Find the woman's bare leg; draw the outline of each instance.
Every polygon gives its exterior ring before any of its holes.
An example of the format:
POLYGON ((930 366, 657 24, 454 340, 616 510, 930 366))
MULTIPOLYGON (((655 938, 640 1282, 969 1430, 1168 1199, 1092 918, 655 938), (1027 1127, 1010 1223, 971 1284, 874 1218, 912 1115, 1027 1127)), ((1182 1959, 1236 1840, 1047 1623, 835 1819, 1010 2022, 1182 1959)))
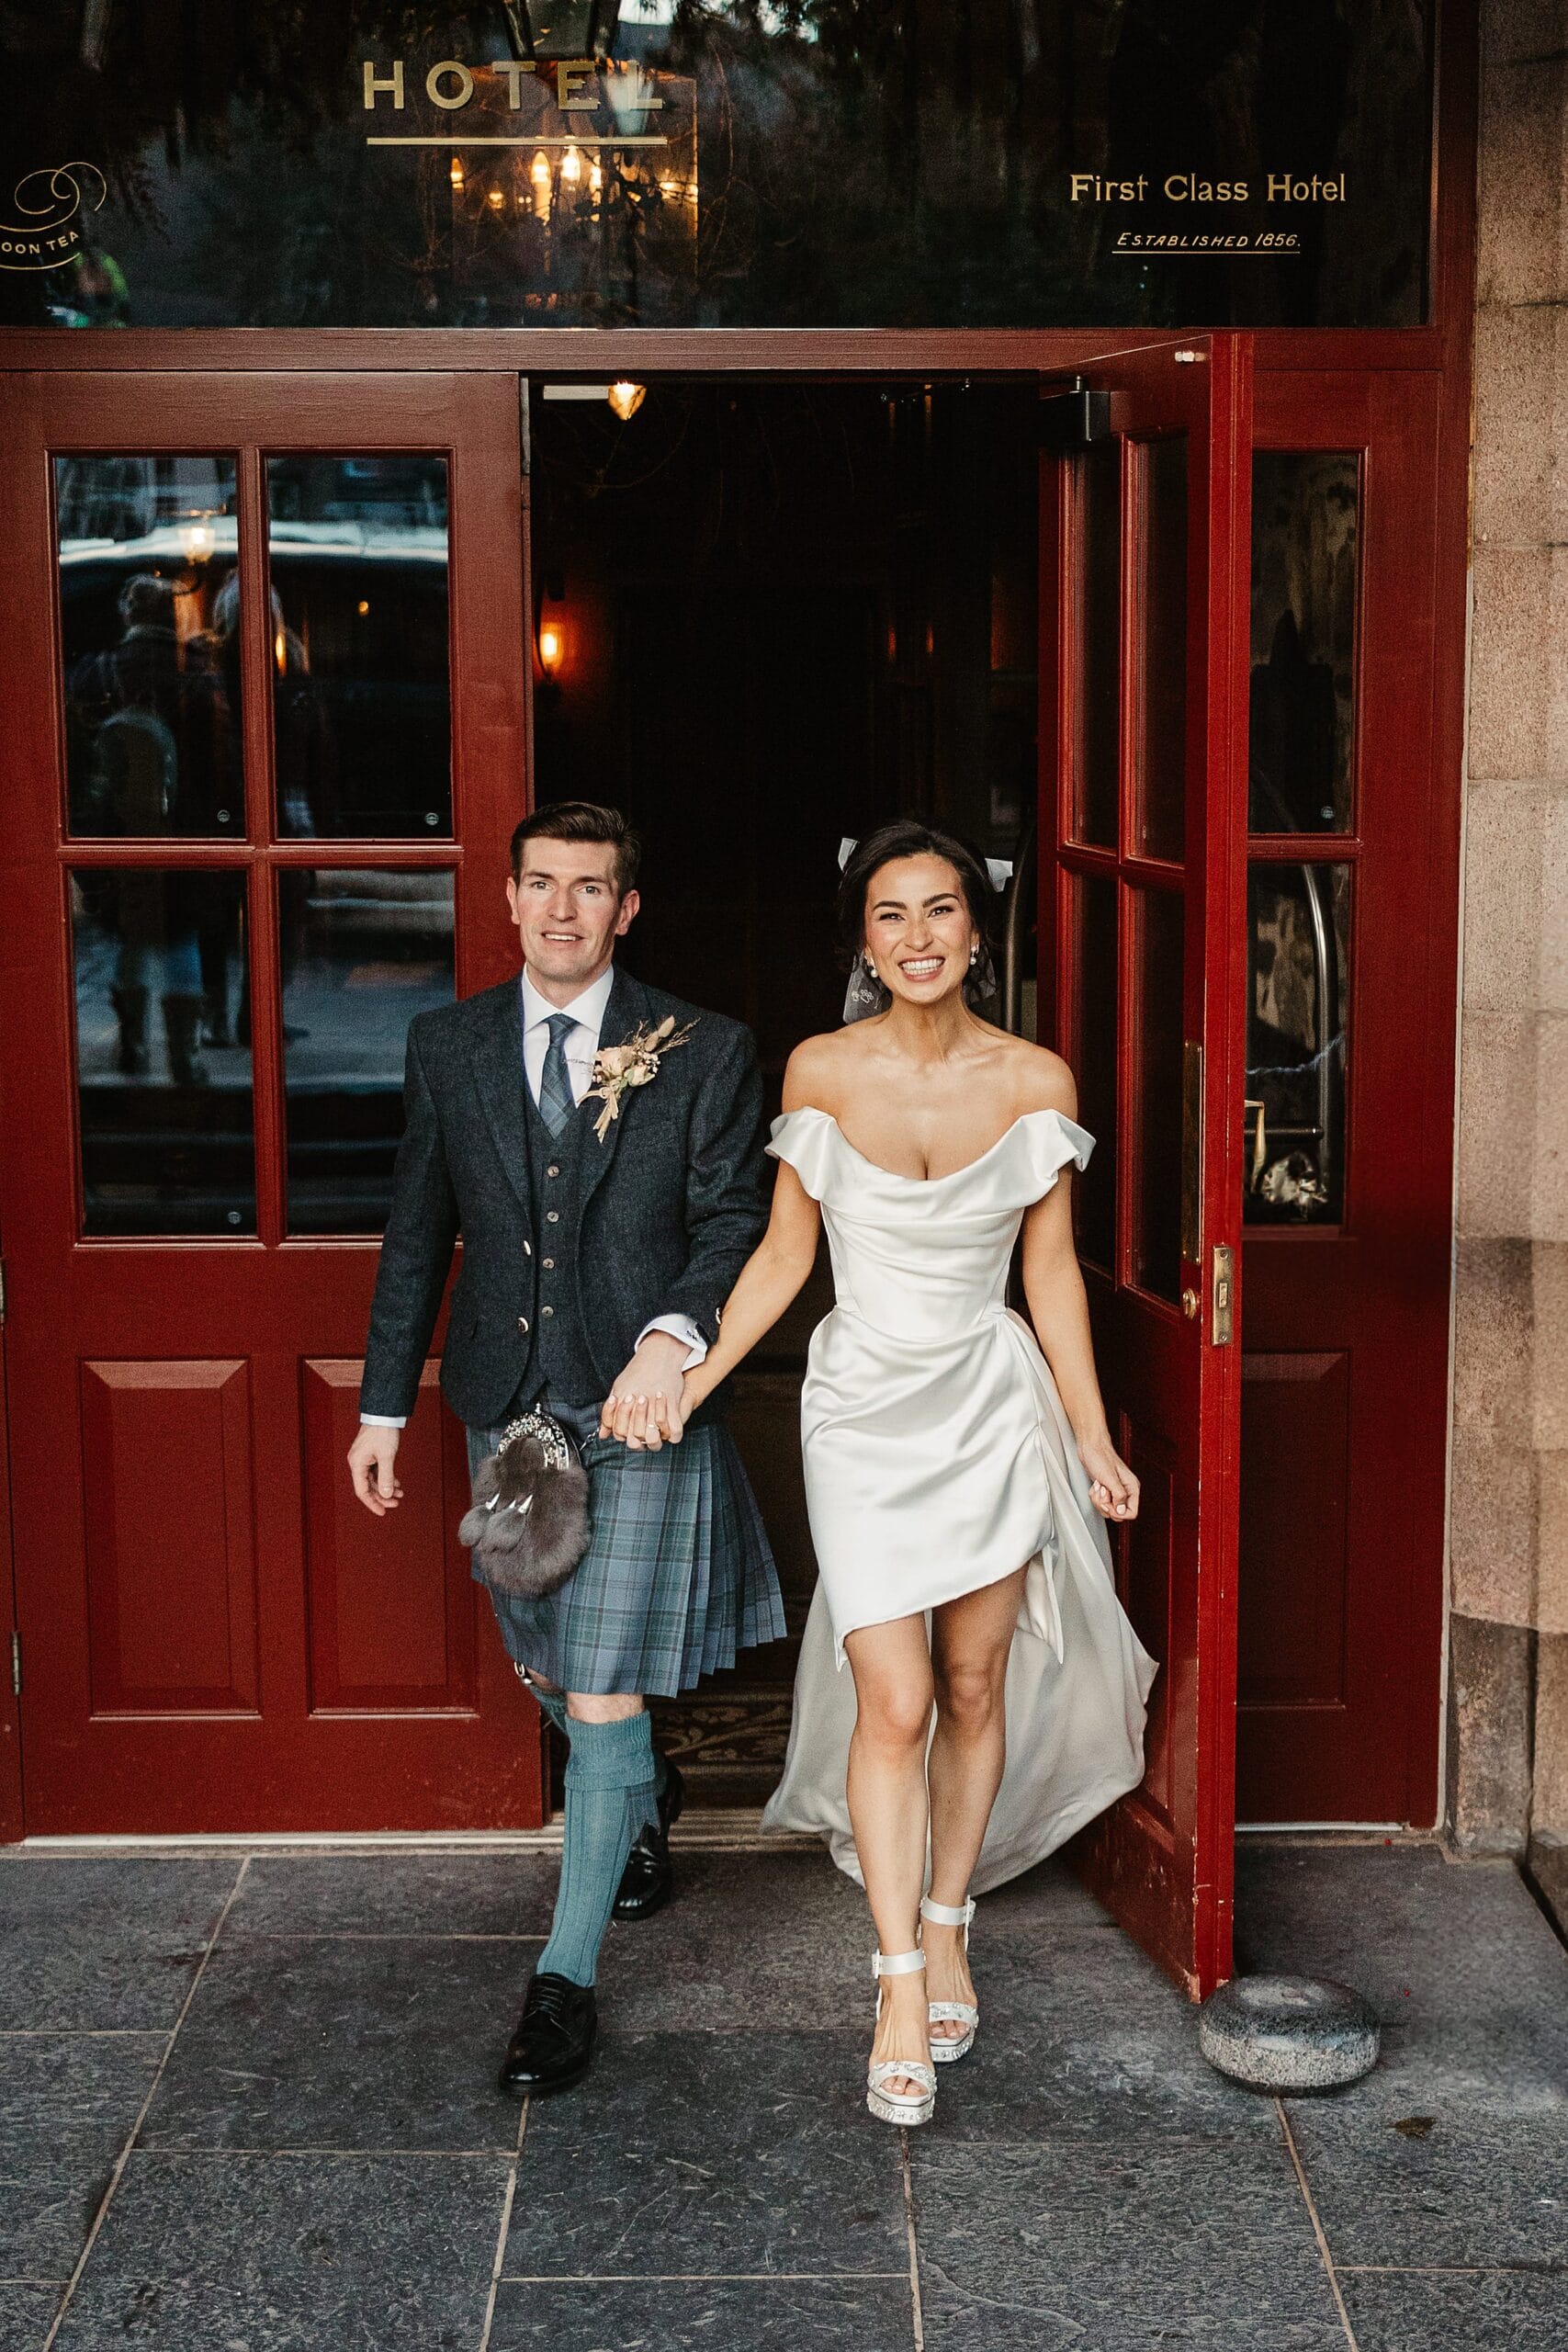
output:
MULTIPOLYGON (((938 1716, 929 1760, 932 1900, 959 1907, 965 1900, 1005 1765, 1005 1676, 1026 1572, 1022 1570, 933 1610, 931 1648, 938 1716)), ((921 1929, 928 1958, 926 1990, 929 2000, 974 2003, 975 1996, 960 1928, 927 1920, 921 1929)), ((964 2030, 959 2021, 947 2018, 931 2027, 932 2039, 957 2039, 964 2030)))
MULTIPOLYGON (((849 1751, 847 1803, 880 1951, 889 1955, 909 1951, 919 1944, 919 1904, 924 1883, 929 1820, 924 1757, 933 1698, 931 1660, 922 1615, 852 1631, 844 1643, 857 1694, 857 1719, 849 1751)), ((881 1979, 883 2000, 873 2052, 874 2059, 903 2057, 928 2063, 927 1994, 924 1973, 881 1979)), ((894 2092, 918 2092, 923 2087, 909 2077, 894 2076, 886 2086, 894 2092)))

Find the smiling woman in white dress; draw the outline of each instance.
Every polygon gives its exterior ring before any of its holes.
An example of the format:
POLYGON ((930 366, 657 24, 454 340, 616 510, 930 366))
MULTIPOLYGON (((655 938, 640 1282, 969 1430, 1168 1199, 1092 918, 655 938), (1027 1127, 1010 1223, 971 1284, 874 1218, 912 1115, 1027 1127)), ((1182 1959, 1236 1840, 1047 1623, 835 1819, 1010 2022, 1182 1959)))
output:
POLYGON ((883 2120, 923 2123, 933 2112, 937 2062, 964 2055, 979 2021, 966 1951, 972 1891, 1027 1868, 1142 1778, 1145 1699, 1156 1670, 1115 1599, 1105 1521, 1136 1515, 1138 1482, 1112 1447, 1093 1363, 1085 1294, 1074 1250, 1066 1170, 1086 1164, 1093 1140, 1077 1123, 1073 1075, 1060 1057, 998 1031, 974 1012, 996 897, 983 865, 964 844, 914 822, 897 822, 857 846, 840 881, 840 939, 858 963, 852 995, 886 1008, 796 1048, 769 1149, 781 1160, 769 1229, 725 1306, 718 1342, 687 1378, 680 1405, 623 1403, 615 1426, 635 1444, 678 1437, 682 1420, 769 1330, 806 1283, 826 1223, 838 1304, 814 1335, 801 1408, 808 1510, 820 1577, 800 1662, 786 1774, 767 1812, 772 1824, 820 1829, 866 1889, 877 1934, 878 2007, 866 2101, 883 2120), (1010 1263, 1021 1230, 1023 1288, 1039 1340, 1005 1303, 1010 1263))

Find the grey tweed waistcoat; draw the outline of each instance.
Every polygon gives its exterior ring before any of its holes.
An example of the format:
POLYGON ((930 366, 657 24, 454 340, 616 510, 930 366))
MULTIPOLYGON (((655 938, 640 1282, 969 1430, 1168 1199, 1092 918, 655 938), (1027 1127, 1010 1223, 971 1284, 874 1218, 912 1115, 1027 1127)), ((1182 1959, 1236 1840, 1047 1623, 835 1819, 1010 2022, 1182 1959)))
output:
POLYGON ((536 1242, 536 1286, 529 1356, 521 1394, 532 1402, 547 1385, 555 1398, 574 1406, 602 1402, 602 1384, 590 1351, 582 1321, 579 1276, 585 1155, 604 1149, 592 1132, 595 1107, 579 1108, 558 1136, 552 1136, 525 1080, 530 1186, 536 1242))

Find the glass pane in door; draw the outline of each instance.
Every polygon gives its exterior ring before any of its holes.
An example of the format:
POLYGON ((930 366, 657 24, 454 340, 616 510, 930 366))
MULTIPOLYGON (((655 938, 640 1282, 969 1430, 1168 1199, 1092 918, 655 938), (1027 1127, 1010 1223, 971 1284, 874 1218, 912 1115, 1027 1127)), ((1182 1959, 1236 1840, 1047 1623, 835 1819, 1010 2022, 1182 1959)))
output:
POLYGON ((1180 1292, 1180 1211, 1183 1118, 1183 1011, 1184 902, 1179 891, 1145 888, 1132 892, 1135 983, 1134 1098, 1138 1120, 1133 1209, 1133 1279, 1139 1287, 1174 1302, 1180 1292))
POLYGON ((287 1114, 288 1226, 292 1233, 379 1233, 385 1227, 397 1146, 402 1132, 402 1084, 408 1025, 414 1014, 454 998, 454 877, 449 870, 283 867, 277 876, 287 1114))
POLYGON ((1356 451, 1257 451, 1253 458, 1249 829, 1254 832, 1343 831, 1351 825, 1355 731, 1355 673, 1359 508, 1359 456, 1356 451))
POLYGON ((1139 595, 1141 659, 1138 668, 1141 699, 1136 732, 1134 846, 1139 854, 1180 862, 1184 858, 1188 631, 1188 445, 1185 436, 1175 435, 1134 445, 1138 460, 1135 472, 1140 557, 1139 595))
POLYGON ((252 1070, 245 983, 245 876, 238 871, 141 866, 77 868, 70 884, 77 1049, 77 1080, 85 1233, 247 1235, 255 1231, 252 1070))
POLYGON ((1247 1224, 1336 1223, 1343 1216, 1346 1139, 1346 1065, 1352 875, 1347 863, 1254 864, 1248 872, 1248 995, 1244 1214, 1247 1224))
POLYGON ((1072 828, 1076 838, 1099 846, 1116 846, 1120 764, 1122 526, 1122 442, 1114 435, 1091 445, 1077 461, 1077 548, 1074 554, 1078 581, 1076 763, 1072 828))
POLYGON ((1109 1272, 1115 1267, 1118 952, 1118 885, 1114 873, 1074 873, 1070 881, 1077 1001, 1071 1059, 1077 1090, 1079 1121, 1097 1140, 1088 1169, 1075 1185, 1079 1255, 1109 1272))
POLYGON ((312 455, 271 457, 266 464, 270 580, 269 650, 273 684, 278 831, 291 837, 439 838, 452 832, 449 653, 447 467, 441 457, 312 455))
POLYGON ((85 455, 55 458, 57 569, 64 702, 69 831, 79 837, 243 836, 245 831, 241 751, 235 461, 228 456, 85 455))

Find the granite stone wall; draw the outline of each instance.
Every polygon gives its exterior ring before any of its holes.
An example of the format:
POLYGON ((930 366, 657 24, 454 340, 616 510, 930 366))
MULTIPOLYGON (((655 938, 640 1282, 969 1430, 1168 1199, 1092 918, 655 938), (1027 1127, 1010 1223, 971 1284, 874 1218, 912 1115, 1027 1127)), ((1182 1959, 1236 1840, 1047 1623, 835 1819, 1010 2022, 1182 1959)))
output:
POLYGON ((1449 1796, 1452 1834, 1463 1847, 1530 1853, 1544 1883, 1568 1861, 1568 6, 1563 0, 1488 0, 1483 11, 1474 411, 1472 622, 1466 795, 1452 1491, 1449 1796))

